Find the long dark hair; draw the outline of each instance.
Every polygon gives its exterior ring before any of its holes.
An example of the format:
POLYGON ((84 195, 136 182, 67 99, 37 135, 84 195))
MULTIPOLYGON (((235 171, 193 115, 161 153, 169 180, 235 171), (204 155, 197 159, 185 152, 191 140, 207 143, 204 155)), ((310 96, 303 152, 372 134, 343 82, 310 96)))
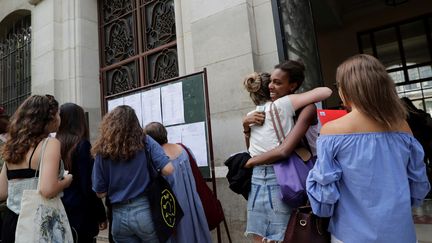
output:
POLYGON ((19 107, 14 114, 11 119, 8 130, 9 137, 3 148, 2 155, 3 158, 7 163, 16 164, 23 160, 26 154, 30 148, 37 146, 40 141, 48 136, 49 132, 49 128, 53 121, 55 121, 58 110, 58 103, 53 96, 49 95, 42 96, 40 95, 32 95, 25 100, 19 107))
POLYGON ((61 155, 63 160, 65 164, 65 169, 72 170, 72 153, 75 149, 78 143, 83 139, 89 139, 89 132, 84 111, 80 106, 73 103, 66 103, 60 106, 60 111, 61 123, 58 132, 56 133, 56 137, 61 143, 61 155))

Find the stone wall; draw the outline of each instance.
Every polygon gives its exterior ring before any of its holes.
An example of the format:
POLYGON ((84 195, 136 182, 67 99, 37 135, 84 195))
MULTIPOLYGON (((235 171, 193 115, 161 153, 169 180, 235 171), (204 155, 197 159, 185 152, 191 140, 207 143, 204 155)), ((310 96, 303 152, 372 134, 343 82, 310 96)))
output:
POLYGON ((97 17, 97 0, 44 0, 37 3, 32 12, 32 94, 53 93, 60 103, 73 102, 83 107, 85 111, 89 112, 89 122, 92 140, 97 134, 97 127, 101 117, 100 106, 99 67, 99 55, 97 17))

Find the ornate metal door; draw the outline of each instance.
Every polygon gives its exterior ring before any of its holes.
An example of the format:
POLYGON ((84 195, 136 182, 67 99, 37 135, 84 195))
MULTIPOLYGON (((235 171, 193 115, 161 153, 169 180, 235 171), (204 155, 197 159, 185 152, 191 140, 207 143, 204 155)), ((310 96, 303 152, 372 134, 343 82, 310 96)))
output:
POLYGON ((98 0, 99 18, 100 60, 100 71, 102 102, 102 106, 105 106, 105 99, 120 93, 178 76, 177 49, 174 6, 174 0, 98 0))
POLYGON ((1 26, 8 32, 0 40, 0 105, 4 107, 7 114, 12 115, 18 107, 31 93, 31 16, 28 15, 19 19, 8 26, 1 26))

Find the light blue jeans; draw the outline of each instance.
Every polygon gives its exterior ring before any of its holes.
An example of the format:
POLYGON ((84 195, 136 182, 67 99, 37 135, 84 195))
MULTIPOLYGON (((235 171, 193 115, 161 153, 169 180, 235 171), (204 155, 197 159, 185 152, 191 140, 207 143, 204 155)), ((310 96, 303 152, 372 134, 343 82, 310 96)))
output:
POLYGON ((257 166, 253 168, 253 172, 251 184, 251 190, 249 194, 247 208, 247 225, 245 234, 249 239, 255 235, 263 237, 263 242, 272 241, 282 242, 284 237, 285 231, 290 217, 291 211, 290 207, 283 202, 280 196, 280 187, 277 181, 273 166, 257 166))
POLYGON ((158 242, 158 240, 151 215, 150 206, 147 196, 140 196, 140 197, 133 199, 128 202, 124 203, 113 204, 113 213, 112 232, 113 238, 116 243, 138 243, 145 242, 147 243, 158 242))

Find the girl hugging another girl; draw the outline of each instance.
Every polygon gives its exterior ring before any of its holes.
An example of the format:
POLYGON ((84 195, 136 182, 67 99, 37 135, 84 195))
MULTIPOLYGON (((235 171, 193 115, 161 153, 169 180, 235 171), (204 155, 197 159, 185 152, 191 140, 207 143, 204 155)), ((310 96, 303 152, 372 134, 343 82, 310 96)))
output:
MULTIPOLYGON (((326 87, 320 87, 303 93, 293 94, 301 85, 304 80, 304 65, 296 61, 287 61, 276 66, 271 75, 267 73, 254 73, 248 76, 244 82, 245 87, 250 93, 251 98, 257 106, 256 110, 249 113, 243 120, 243 126, 247 145, 252 158, 247 162, 246 167, 253 167, 252 184, 248 202, 248 214, 247 227, 245 235, 251 238, 253 242, 262 242, 266 240, 270 242, 282 241, 291 211, 289 207, 280 200, 280 188, 277 182, 272 163, 279 159, 277 155, 259 156, 278 147, 280 142, 274 128, 270 112, 279 114, 284 137, 288 135, 294 126, 295 111, 309 104, 321 101, 329 97, 333 91, 326 87)), ((296 124, 305 122, 299 119, 296 124)), ((309 127, 310 124, 300 124, 309 127)), ((295 147, 297 143, 289 146, 295 147)))

